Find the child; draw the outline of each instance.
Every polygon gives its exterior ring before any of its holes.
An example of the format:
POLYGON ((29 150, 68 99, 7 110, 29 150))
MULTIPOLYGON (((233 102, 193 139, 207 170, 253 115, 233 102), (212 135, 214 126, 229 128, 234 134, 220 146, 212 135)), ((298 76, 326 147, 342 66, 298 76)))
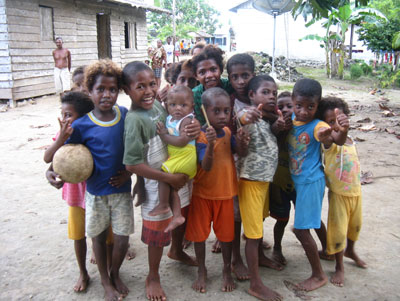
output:
POLYGON ((133 232, 133 209, 131 197, 131 174, 126 171, 122 161, 124 146, 123 142, 124 122, 127 111, 125 107, 119 107, 116 103, 121 85, 121 70, 116 64, 109 60, 101 60, 93 63, 86 68, 85 75, 85 85, 94 104, 94 109, 88 114, 72 123, 73 132, 67 143, 80 143, 88 147, 91 152, 94 163, 94 169, 92 175, 87 181, 87 188, 85 196, 86 210, 86 229, 88 236, 92 238, 93 246, 102 284, 104 288, 106 300, 114 300, 127 295, 129 291, 119 276, 119 270, 127 251, 129 235, 133 232), (111 223, 114 235, 114 245, 112 257, 112 266, 109 274, 107 269, 106 250, 106 236, 111 223))
MULTIPOLYGON (((345 134, 332 132, 328 124, 315 118, 318 106, 321 99, 322 89, 321 85, 317 81, 310 79, 302 79, 297 81, 293 89, 292 98, 294 110, 293 128, 289 135, 289 145, 288 143, 290 163, 289 167, 296 191, 296 205, 294 227, 294 233, 301 243, 304 249, 312 269, 312 276, 297 285, 300 290, 310 291, 316 289, 326 284, 328 278, 323 271, 320 263, 317 246, 309 230, 321 228, 321 213, 325 184, 324 173, 322 167, 320 148, 320 144, 332 139, 336 144, 343 144, 345 139, 345 134)), ((338 117, 339 123, 345 122, 346 118, 343 114, 338 117)))
MULTIPOLYGON (((141 62, 130 62, 123 68, 123 84, 125 93, 131 98, 131 108, 126 118, 124 135, 125 143, 124 163, 128 171, 144 178, 146 199, 140 208, 143 220, 141 240, 148 245, 149 267, 149 273, 146 279, 146 297, 151 300, 164 300, 166 297, 160 282, 159 267, 164 247, 170 244, 171 232, 163 232, 171 220, 171 212, 156 216, 150 216, 149 212, 158 204, 158 182, 161 181, 170 184, 175 190, 184 187, 179 193, 182 209, 189 204, 189 190, 186 184, 189 176, 182 174, 172 174, 161 171, 162 163, 168 159, 167 148, 156 131, 156 124, 160 122, 164 123, 166 118, 166 112, 159 102, 154 100, 158 89, 153 71, 145 64, 141 62)), ((194 123, 186 126, 186 134, 194 139, 198 133, 198 124, 194 123)))
MULTIPOLYGON (((261 245, 263 234, 263 219, 268 216, 268 190, 269 184, 272 180, 277 166, 278 154, 278 149, 276 139, 271 129, 269 117, 275 114, 276 108, 276 101, 277 87, 273 78, 267 75, 253 77, 249 83, 249 96, 252 103, 255 106, 261 111, 263 118, 258 122, 245 126, 249 130, 250 138, 249 148, 247 156, 239 160, 239 202, 240 210, 244 231, 246 238, 246 256, 248 267, 250 274, 250 286, 248 293, 262 300, 282 300, 281 296, 264 285, 259 274, 259 265, 281 270, 281 266, 266 257, 263 253, 261 245)), ((282 120, 278 118, 280 124, 282 120)))
POLYGON ((359 258, 354 249, 355 242, 358 238, 362 222, 362 208, 361 195, 360 172, 360 165, 354 141, 347 135, 349 124, 344 122, 340 125, 337 120, 337 114, 343 114, 348 116, 350 112, 347 103, 342 99, 334 97, 323 98, 318 108, 318 115, 337 132, 343 132, 347 137, 344 146, 339 146, 329 141, 325 143, 323 148, 324 152, 325 174, 327 180, 329 205, 328 218, 328 254, 335 254, 336 264, 336 271, 330 281, 337 286, 343 286, 344 282, 344 275, 343 256, 353 259, 359 267, 366 268, 367 264, 359 258))
MULTIPOLYGON (((74 287, 74 292, 82 292, 86 290, 90 280, 86 267, 86 257, 87 247, 85 233, 85 204, 84 197, 86 186, 86 182, 76 184, 66 183, 57 179, 57 175, 50 166, 46 173, 46 177, 50 184, 58 189, 62 187, 62 198, 67 201, 69 206, 68 229, 68 237, 74 241, 74 248, 80 272, 80 276, 74 287)), ((51 162, 55 153, 66 141, 70 136, 72 132, 71 123, 88 113, 93 109, 93 104, 90 98, 85 94, 78 92, 71 92, 64 94, 61 98, 61 111, 62 119, 59 119, 60 127, 60 131, 57 135, 54 142, 46 151, 44 156, 44 160, 47 164, 51 162)))
POLYGON ((196 145, 198 155, 199 169, 194 181, 193 188, 192 201, 189 210, 186 238, 194 242, 196 258, 199 266, 198 271, 198 277, 191 287, 196 291, 204 293, 206 289, 207 272, 205 264, 205 242, 210 232, 212 222, 214 231, 221 244, 224 265, 222 291, 229 292, 235 289, 235 284, 231 275, 231 264, 232 242, 234 238, 234 221, 233 198, 237 193, 237 183, 235 167, 232 154, 232 149, 236 150, 239 155, 246 155, 248 139, 243 131, 238 131, 237 144, 230 131, 226 126, 229 122, 231 113, 229 96, 223 89, 215 87, 207 90, 201 98, 211 125, 202 131, 200 136, 197 140, 196 145))
POLYGON ((74 71, 72 75, 72 78, 73 86, 71 90, 73 91, 77 91, 82 92, 88 94, 88 92, 84 84, 84 74, 86 66, 78 66, 74 71))
MULTIPOLYGON (((196 174, 196 156, 195 141, 188 137, 184 131, 185 126, 190 124, 194 117, 193 113, 193 94, 190 88, 181 85, 173 87, 168 93, 167 100, 167 109, 169 114, 165 126, 162 122, 157 124, 157 131, 162 141, 168 144, 168 160, 162 164, 163 171, 170 173, 182 173, 188 175, 191 180, 196 174)), ((153 216, 168 213, 170 210, 169 203, 170 201, 173 213, 173 218, 171 222, 165 230, 167 232, 172 230, 184 223, 185 219, 181 214, 181 209, 179 196, 176 190, 172 190, 168 184, 161 181, 159 183, 159 203, 148 215, 153 216)))

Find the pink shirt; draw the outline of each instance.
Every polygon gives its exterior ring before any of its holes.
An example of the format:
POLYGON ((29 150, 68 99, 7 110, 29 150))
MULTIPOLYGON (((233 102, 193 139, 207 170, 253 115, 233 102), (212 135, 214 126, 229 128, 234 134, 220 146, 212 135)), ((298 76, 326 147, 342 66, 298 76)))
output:
MULTIPOLYGON (((62 188, 62 199, 66 201, 69 206, 78 207, 85 209, 85 197, 86 185, 86 181, 83 182, 75 184, 69 183, 64 183, 63 187, 62 188)), ((53 139, 54 141, 58 138, 59 134, 59 131, 53 139)))

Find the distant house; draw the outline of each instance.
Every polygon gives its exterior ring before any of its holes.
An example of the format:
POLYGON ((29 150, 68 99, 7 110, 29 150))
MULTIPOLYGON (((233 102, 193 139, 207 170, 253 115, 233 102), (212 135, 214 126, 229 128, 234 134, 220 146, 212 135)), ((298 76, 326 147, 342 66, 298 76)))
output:
POLYGON ((230 51, 231 42, 230 37, 230 32, 228 29, 222 28, 221 29, 217 29, 213 35, 207 33, 203 31, 193 32, 192 31, 189 35, 193 38, 194 38, 196 42, 200 42, 202 41, 208 44, 212 44, 217 45, 224 51, 230 51))
POLYGON ((0 0, 0 99, 9 99, 13 101, 21 99, 50 94, 55 92, 53 76, 54 61, 51 53, 55 48, 54 38, 59 36, 63 38, 64 46, 71 51, 72 59, 72 70, 81 65, 85 65, 98 58, 110 58, 115 62, 122 66, 133 60, 145 60, 147 56, 147 43, 146 10, 164 13, 169 13, 169 11, 155 7, 142 0, 0 0))

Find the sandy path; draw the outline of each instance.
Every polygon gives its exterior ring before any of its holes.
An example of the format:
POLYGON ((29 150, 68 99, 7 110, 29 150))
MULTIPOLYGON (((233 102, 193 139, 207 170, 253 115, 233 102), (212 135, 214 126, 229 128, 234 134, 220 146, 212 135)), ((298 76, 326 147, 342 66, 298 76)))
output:
MULTIPOLYGON (((0 189, 2 214, 0 220, 0 300, 102 300, 103 294, 96 266, 87 262, 92 281, 87 293, 77 295, 72 289, 78 275, 72 241, 67 239, 67 206, 61 199, 61 193, 49 185, 44 176, 46 165, 43 161, 43 146, 48 145, 58 129, 59 102, 54 95, 38 99, 36 105, 27 104, 0 114, 0 147, 2 158, 0 169, 0 189)), ((358 144, 363 170, 371 170, 375 177, 374 183, 363 187, 363 198, 364 222, 357 248, 359 255, 370 265, 367 270, 358 269, 350 260, 345 260, 346 282, 344 288, 337 288, 330 284, 307 295, 317 300, 400 300, 399 282, 400 278, 400 220, 398 216, 400 205, 398 198, 400 194, 400 169, 399 152, 400 140, 393 135, 378 131, 363 133, 354 129, 352 135, 368 140, 358 144)), ((196 275, 195 268, 181 265, 164 256, 161 263, 161 278, 169 300, 255 300, 246 293, 248 282, 238 282, 238 288, 232 293, 221 293, 221 280, 222 258, 210 252, 213 235, 207 244, 207 265, 209 269, 208 293, 199 295, 193 292, 190 286, 196 275)), ((283 272, 261 269, 262 276, 266 284, 284 296, 285 300, 300 300, 284 286, 283 279, 295 282, 307 278, 310 270, 302 247, 291 232, 287 231, 283 242, 284 252, 289 264, 283 272)), ((136 233, 130 237, 137 254, 136 259, 124 262, 121 271, 122 278, 131 291, 126 300, 145 299, 144 282, 147 271, 147 249, 140 239, 141 220, 139 210, 135 210, 136 233)), ((372 119, 379 117, 380 113, 375 101, 378 97, 369 95, 364 91, 336 90, 324 91, 339 93, 354 105, 356 100, 371 106, 356 112, 356 116, 352 117, 353 122, 368 115, 372 119)), ((392 117, 376 124, 381 127, 392 126, 399 132, 399 117, 392 117)), ((267 219, 264 227, 266 240, 272 241, 273 220, 267 219)), ((323 267, 329 276, 334 270, 334 263, 323 261, 323 267)), ((125 95, 121 95, 118 103, 129 106, 129 102, 125 95)), ((400 114, 399 106, 392 100, 389 104, 400 114)), ((399 99, 399 92, 394 92, 392 99, 399 99)), ((326 219, 326 200, 322 216, 326 219)), ((188 253, 194 254, 192 246, 188 253)))

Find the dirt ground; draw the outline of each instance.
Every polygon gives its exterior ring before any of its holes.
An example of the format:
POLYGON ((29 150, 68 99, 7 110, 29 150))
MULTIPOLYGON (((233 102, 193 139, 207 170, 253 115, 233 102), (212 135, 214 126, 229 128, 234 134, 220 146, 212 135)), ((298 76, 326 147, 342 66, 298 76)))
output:
MULTIPOLYGON (((59 102, 56 96, 46 96, 35 100, 35 104, 26 103, 0 114, 0 148, 2 160, 0 167, 0 199, 2 211, 0 222, 0 300, 102 300, 103 294, 97 267, 88 261, 87 265, 92 281, 86 293, 75 294, 72 288, 79 275, 72 243, 67 237, 67 206, 61 199, 61 192, 47 184, 44 174, 47 167, 43 160, 44 147, 51 143, 51 139, 58 130, 59 102)), ((286 232, 283 242, 284 253, 289 263, 282 272, 261 268, 261 275, 266 285, 279 292, 287 300, 400 300, 400 220, 398 216, 400 209, 400 163, 399 159, 400 133, 400 116, 382 117, 383 110, 379 108, 379 102, 386 104, 396 115, 400 115, 400 91, 387 90, 385 95, 369 95, 371 88, 362 83, 331 81, 324 83, 324 94, 332 94, 345 98, 354 114, 351 118, 352 129, 350 133, 358 142, 358 148, 363 171, 372 171, 374 183, 363 186, 363 211, 364 221, 360 239, 356 245, 359 255, 370 265, 366 270, 358 268, 349 260, 345 258, 345 287, 338 288, 329 283, 324 287, 303 296, 297 296, 285 286, 284 281, 297 282, 310 276, 310 268, 302 248, 291 231, 286 232), (355 127, 372 124, 356 122, 368 117, 372 120, 377 130, 363 132, 355 127), (382 97, 391 101, 382 101, 382 97)), ((160 268, 162 283, 169 300, 253 300, 247 293, 248 282, 237 282, 237 289, 231 293, 221 293, 222 255, 209 252, 214 238, 213 233, 207 243, 208 291, 204 294, 197 294, 190 287, 196 276, 196 269, 170 260, 164 253, 160 268)), ((140 240, 141 225, 140 210, 135 208, 135 233, 130 237, 131 244, 138 255, 135 259, 122 263, 121 276, 131 291, 125 300, 145 300, 144 282, 147 272, 147 248, 140 240)), ((265 240, 272 242, 272 229, 274 222, 270 217, 264 224, 265 240)), ((334 262, 323 261, 322 265, 329 277, 334 270, 334 262)), ((120 95, 119 104, 129 106, 129 99, 124 95, 120 95)), ((325 199, 323 211, 324 221, 327 215, 327 202, 325 199)), ((194 251, 191 246, 187 251, 193 255, 194 251)), ((272 251, 265 251, 269 256, 272 251)), ((242 242, 242 255, 244 246, 242 242)))

